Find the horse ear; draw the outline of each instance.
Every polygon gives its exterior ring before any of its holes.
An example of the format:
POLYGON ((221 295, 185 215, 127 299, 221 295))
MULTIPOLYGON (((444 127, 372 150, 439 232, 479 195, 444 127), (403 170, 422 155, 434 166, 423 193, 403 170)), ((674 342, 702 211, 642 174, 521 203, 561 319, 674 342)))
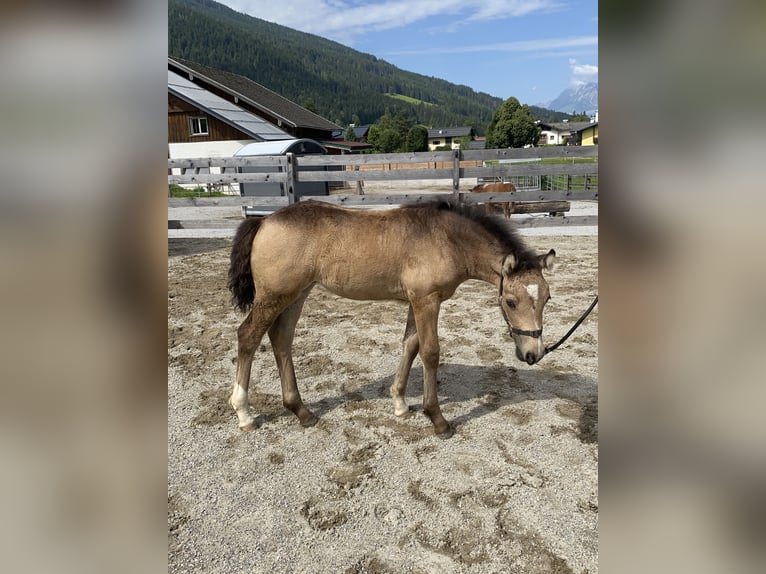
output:
POLYGON ((540 261, 542 269, 549 271, 553 271, 554 267, 555 259, 556 255, 555 250, 551 249, 549 252, 541 256, 540 257, 540 261))
POLYGON ((503 261, 502 269, 502 273, 507 276, 510 275, 516 265, 516 257, 512 254, 508 254, 503 261))

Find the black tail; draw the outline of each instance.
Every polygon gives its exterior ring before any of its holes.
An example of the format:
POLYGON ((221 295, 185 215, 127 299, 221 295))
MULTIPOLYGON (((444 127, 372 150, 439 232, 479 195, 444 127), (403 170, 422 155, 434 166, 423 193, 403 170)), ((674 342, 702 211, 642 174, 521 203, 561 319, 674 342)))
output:
POLYGON ((245 219, 239 226, 233 241, 228 276, 228 287, 232 295, 232 304, 243 312, 247 312, 253 303, 255 295, 255 290, 250 261, 253 240, 263 220, 262 216, 245 219))

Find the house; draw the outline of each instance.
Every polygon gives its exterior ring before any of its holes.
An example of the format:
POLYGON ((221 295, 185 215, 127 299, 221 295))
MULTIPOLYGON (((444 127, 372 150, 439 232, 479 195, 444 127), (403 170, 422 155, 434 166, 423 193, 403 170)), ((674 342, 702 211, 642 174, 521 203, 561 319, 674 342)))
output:
POLYGON ((598 141, 598 122, 573 122, 565 121, 563 122, 543 122, 537 123, 541 130, 541 134, 537 145, 597 145, 598 141))
POLYGON ((450 146, 451 149, 459 149, 459 144, 454 140, 466 137, 473 140, 475 136, 475 132, 471 126, 464 126, 462 127, 440 128, 434 128, 428 129, 428 148, 432 151, 441 146, 450 146))
POLYGON ((356 141, 366 142, 369 131, 370 126, 369 124, 360 126, 352 125, 352 127, 356 141))
POLYGON ((342 154, 351 153, 360 153, 366 151, 373 150, 375 147, 367 143, 367 137, 370 125, 360 126, 355 126, 351 124, 354 134, 355 141, 349 141, 344 139, 346 131, 340 130, 333 133, 333 138, 332 142, 323 142, 326 147, 332 146, 332 149, 337 150, 342 154))
POLYGON ((592 122, 589 126, 584 128, 580 130, 579 141, 580 139, 580 145, 586 146, 587 145, 598 145, 598 121, 592 122))
POLYGON ((291 135, 259 116, 193 83, 185 77, 168 70, 168 137, 170 158, 208 157, 228 157, 248 143, 291 139, 291 135))
MULTIPOLYGON (((169 82, 168 87, 168 140, 171 154, 181 144, 198 144, 202 142, 220 142, 216 148, 230 149, 244 141, 248 143, 278 139, 308 138, 319 141, 330 152, 341 153, 341 149, 332 147, 333 132, 342 129, 337 125, 245 77, 178 58, 168 57, 169 82), (244 130, 245 123, 253 129, 244 130)), ((210 145, 197 147, 203 149, 212 149, 210 145)), ((199 154, 195 157, 204 157, 210 154, 199 154)))

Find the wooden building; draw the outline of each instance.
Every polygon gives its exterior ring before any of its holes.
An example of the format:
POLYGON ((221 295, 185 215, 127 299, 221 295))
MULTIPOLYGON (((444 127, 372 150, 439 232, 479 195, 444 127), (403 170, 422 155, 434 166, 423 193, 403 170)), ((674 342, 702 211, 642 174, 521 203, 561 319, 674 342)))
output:
MULTIPOLYGON (((311 138, 319 141, 332 140, 333 132, 341 129, 339 126, 304 108, 246 77, 178 58, 168 57, 168 71, 179 75, 198 87, 235 105, 243 111, 259 117, 288 134, 286 138, 311 138)), ((169 113, 172 106, 169 101, 169 113)))

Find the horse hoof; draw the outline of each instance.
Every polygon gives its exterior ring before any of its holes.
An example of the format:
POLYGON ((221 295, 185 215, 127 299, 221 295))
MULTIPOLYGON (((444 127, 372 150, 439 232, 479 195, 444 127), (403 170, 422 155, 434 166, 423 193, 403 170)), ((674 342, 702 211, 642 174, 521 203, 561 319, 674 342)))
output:
POLYGON ((443 432, 436 432, 436 436, 441 439, 445 440, 451 438, 454 434, 454 430, 452 426, 448 426, 447 430, 443 432))
POLYGON ((395 416, 402 418, 408 418, 412 412, 411 408, 407 407, 405 410, 401 411, 396 411, 394 412, 395 416))
POLYGON ((301 426, 305 428, 307 428, 315 426, 319 420, 319 419, 316 415, 312 414, 311 416, 305 419, 300 421, 301 426))
POLYGON ((242 431, 246 432, 255 431, 258 427, 259 426, 255 420, 252 420, 244 425, 240 425, 239 428, 242 431))

